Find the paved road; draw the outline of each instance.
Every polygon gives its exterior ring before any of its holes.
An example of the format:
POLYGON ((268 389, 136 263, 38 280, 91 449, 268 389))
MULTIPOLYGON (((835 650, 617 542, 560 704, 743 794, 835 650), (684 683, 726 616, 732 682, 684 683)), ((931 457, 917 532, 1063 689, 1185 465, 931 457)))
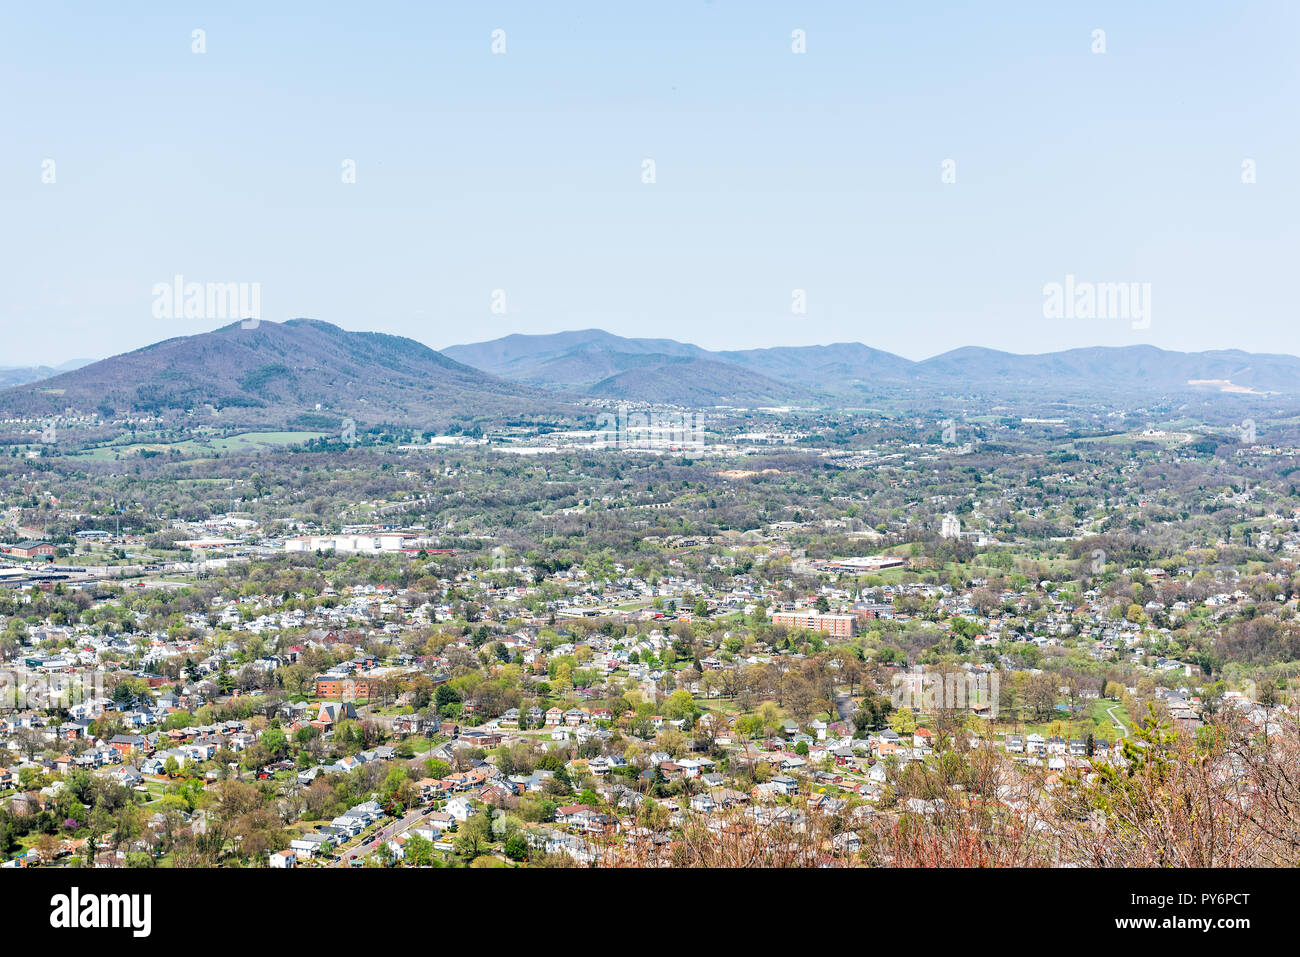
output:
POLYGON ((1114 711, 1119 706, 1112 706, 1107 708, 1107 711, 1119 733, 1119 737, 1125 737, 1127 734, 1127 729, 1119 719, 1115 716, 1114 711))
POLYGON ((856 705, 848 694, 841 693, 835 697, 835 707, 840 719, 844 721, 850 721, 852 715, 857 709, 856 705))
POLYGON ((340 861, 331 865, 335 867, 349 866, 349 862, 354 858, 367 856, 377 850, 382 843, 407 830, 414 826, 434 811, 421 808, 407 813, 402 819, 385 826, 373 834, 374 839, 371 843, 354 847, 343 854, 340 861))

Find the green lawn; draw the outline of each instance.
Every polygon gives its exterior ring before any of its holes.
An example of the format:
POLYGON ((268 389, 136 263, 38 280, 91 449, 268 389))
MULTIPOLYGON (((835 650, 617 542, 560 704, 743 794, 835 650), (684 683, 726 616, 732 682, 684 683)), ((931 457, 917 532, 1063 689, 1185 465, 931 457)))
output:
POLYGON ((149 778, 146 778, 143 785, 148 793, 149 797, 145 804, 146 806, 155 803, 165 796, 168 784, 166 782, 149 778))
POLYGON ((1116 715, 1126 727, 1131 727, 1133 721, 1118 701, 1100 699, 1086 704, 1082 712, 1072 718, 1063 713, 1058 717, 1041 721, 1031 718, 1017 723, 1013 720, 1003 720, 1009 716, 1003 715, 993 723, 992 731, 996 734, 1015 733, 1026 734, 1040 734, 1045 737, 1060 736, 1069 739, 1081 740, 1092 734, 1097 738, 1114 742, 1119 735, 1106 709, 1114 707, 1116 715))

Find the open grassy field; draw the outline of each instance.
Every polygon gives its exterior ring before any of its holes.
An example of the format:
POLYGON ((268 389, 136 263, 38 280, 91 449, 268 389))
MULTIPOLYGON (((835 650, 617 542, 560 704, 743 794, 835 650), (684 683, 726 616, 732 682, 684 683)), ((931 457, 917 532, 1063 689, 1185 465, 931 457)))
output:
POLYGON ((1010 733, 1030 734, 1035 733, 1048 737, 1057 736, 1079 740, 1085 739, 1089 733, 1096 738, 1113 742, 1120 736, 1107 710, 1113 708, 1116 715, 1127 729, 1132 725, 1132 718, 1118 701, 1099 699, 1086 704, 1081 713, 1071 716, 1062 713, 1060 717, 1040 721, 1032 719, 1017 721, 1009 715, 1003 714, 993 724, 991 730, 995 735, 1010 733))
POLYGON ((1133 445, 1140 442, 1151 443, 1167 446, 1177 445, 1192 441, 1198 436, 1192 432, 1157 429, 1163 434, 1153 435, 1144 434, 1143 429, 1110 435, 1093 437, 1086 436, 1074 439, 1076 445, 1090 445, 1095 444, 1117 446, 1133 445))
POLYGON ((222 437, 198 437, 176 442, 140 442, 120 445, 116 444, 106 445, 75 454, 79 457, 99 461, 112 461, 137 456, 143 452, 154 452, 166 455, 175 453, 185 457, 227 453, 248 454, 298 444, 325 437, 327 433, 302 431, 267 431, 239 433, 222 437))

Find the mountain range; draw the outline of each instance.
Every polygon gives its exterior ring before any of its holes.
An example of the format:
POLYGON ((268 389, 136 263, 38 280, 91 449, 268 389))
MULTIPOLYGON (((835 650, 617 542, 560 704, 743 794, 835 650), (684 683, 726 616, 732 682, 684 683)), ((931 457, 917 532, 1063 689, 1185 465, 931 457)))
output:
POLYGON ((513 335, 487 342, 455 346, 442 350, 449 357, 497 376, 540 387, 561 389, 606 398, 685 405, 735 405, 808 403, 818 396, 841 395, 882 381, 905 382, 910 361, 858 343, 713 352, 675 340, 626 338, 593 329, 549 335, 513 335))
POLYGON ((1300 358, 1229 350, 1185 354, 1149 346, 1083 348, 1037 355, 1021 355, 976 347, 960 348, 917 362, 858 343, 720 351, 667 339, 627 338, 596 329, 541 335, 515 335, 436 351, 410 338, 371 332, 351 332, 319 320, 295 319, 245 328, 236 323, 207 333, 174 338, 77 368, 0 389, 0 414, 32 417, 58 414, 69 408, 117 419, 126 415, 204 412, 226 423, 336 427, 339 419, 433 427, 454 422, 525 421, 533 417, 574 413, 594 399, 686 406, 767 406, 856 407, 881 396, 917 402, 935 396, 1035 396, 1047 399, 1203 393, 1300 395, 1300 358))
POLYGON ((320 320, 294 319, 283 323, 263 322, 250 329, 236 323, 208 333, 174 338, 31 383, 0 391, 0 412, 31 416, 56 415, 68 408, 98 412, 105 418, 202 410, 214 412, 219 420, 244 424, 290 424, 336 428, 342 416, 357 422, 432 425, 458 418, 536 413, 564 405, 554 395, 501 379, 460 363, 412 339, 373 332, 351 332, 320 320))
POLYGON ((978 347, 963 347, 917 362, 855 342, 818 346, 782 347, 716 352, 672 340, 623 338, 596 329, 547 335, 513 335, 495 340, 446 348, 443 353, 469 366, 516 382, 610 398, 683 404, 828 403, 910 392, 1019 393, 1040 391, 1052 395, 1214 392, 1300 394, 1300 357, 1227 350, 1191 353, 1164 350, 1148 345, 1082 348, 1036 355, 1016 354, 978 347))
POLYGON ((89 364, 95 360, 74 360, 52 367, 48 366, 0 367, 0 389, 37 381, 55 376, 62 372, 71 371, 89 364))

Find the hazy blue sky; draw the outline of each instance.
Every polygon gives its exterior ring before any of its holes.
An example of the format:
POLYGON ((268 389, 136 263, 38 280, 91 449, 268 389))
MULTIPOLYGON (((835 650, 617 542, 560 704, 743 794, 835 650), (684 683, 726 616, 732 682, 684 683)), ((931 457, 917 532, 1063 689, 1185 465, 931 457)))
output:
POLYGON ((505 335, 598 326, 623 335, 676 337, 716 349, 858 340, 917 359, 968 343, 1031 353, 1080 345, 1146 343, 1181 349, 1231 348, 1300 353, 1295 277, 1300 256, 1300 3, 1273 2, 846 2, 328 3, 116 4, 6 4, 0 14, 1 366, 104 356, 225 323, 154 317, 152 287, 181 273, 188 281, 261 283, 262 319, 314 316, 350 328, 403 333, 435 347, 505 335), (1136 331, 1127 320, 1044 319, 1042 286, 1070 274, 1085 282, 1151 282, 1151 327, 1136 331), (807 290, 807 314, 791 314, 792 290, 807 290), (505 30, 506 54, 492 54, 492 30, 505 30), (1258 182, 1242 184, 1244 159, 1255 160, 1258 182), (192 53, 192 30, 206 31, 206 53, 192 53), (805 30, 807 53, 792 53, 793 30, 805 30), (956 183, 940 182, 945 159, 956 161, 956 183), (490 310, 494 289, 505 290, 505 315, 490 310), (644 159, 655 160, 657 182, 642 183, 644 159), (344 160, 356 161, 356 183, 341 182, 344 160), (1105 30, 1106 53, 1092 53, 1094 29, 1105 30), (55 183, 42 183, 44 160, 55 160, 55 183))

